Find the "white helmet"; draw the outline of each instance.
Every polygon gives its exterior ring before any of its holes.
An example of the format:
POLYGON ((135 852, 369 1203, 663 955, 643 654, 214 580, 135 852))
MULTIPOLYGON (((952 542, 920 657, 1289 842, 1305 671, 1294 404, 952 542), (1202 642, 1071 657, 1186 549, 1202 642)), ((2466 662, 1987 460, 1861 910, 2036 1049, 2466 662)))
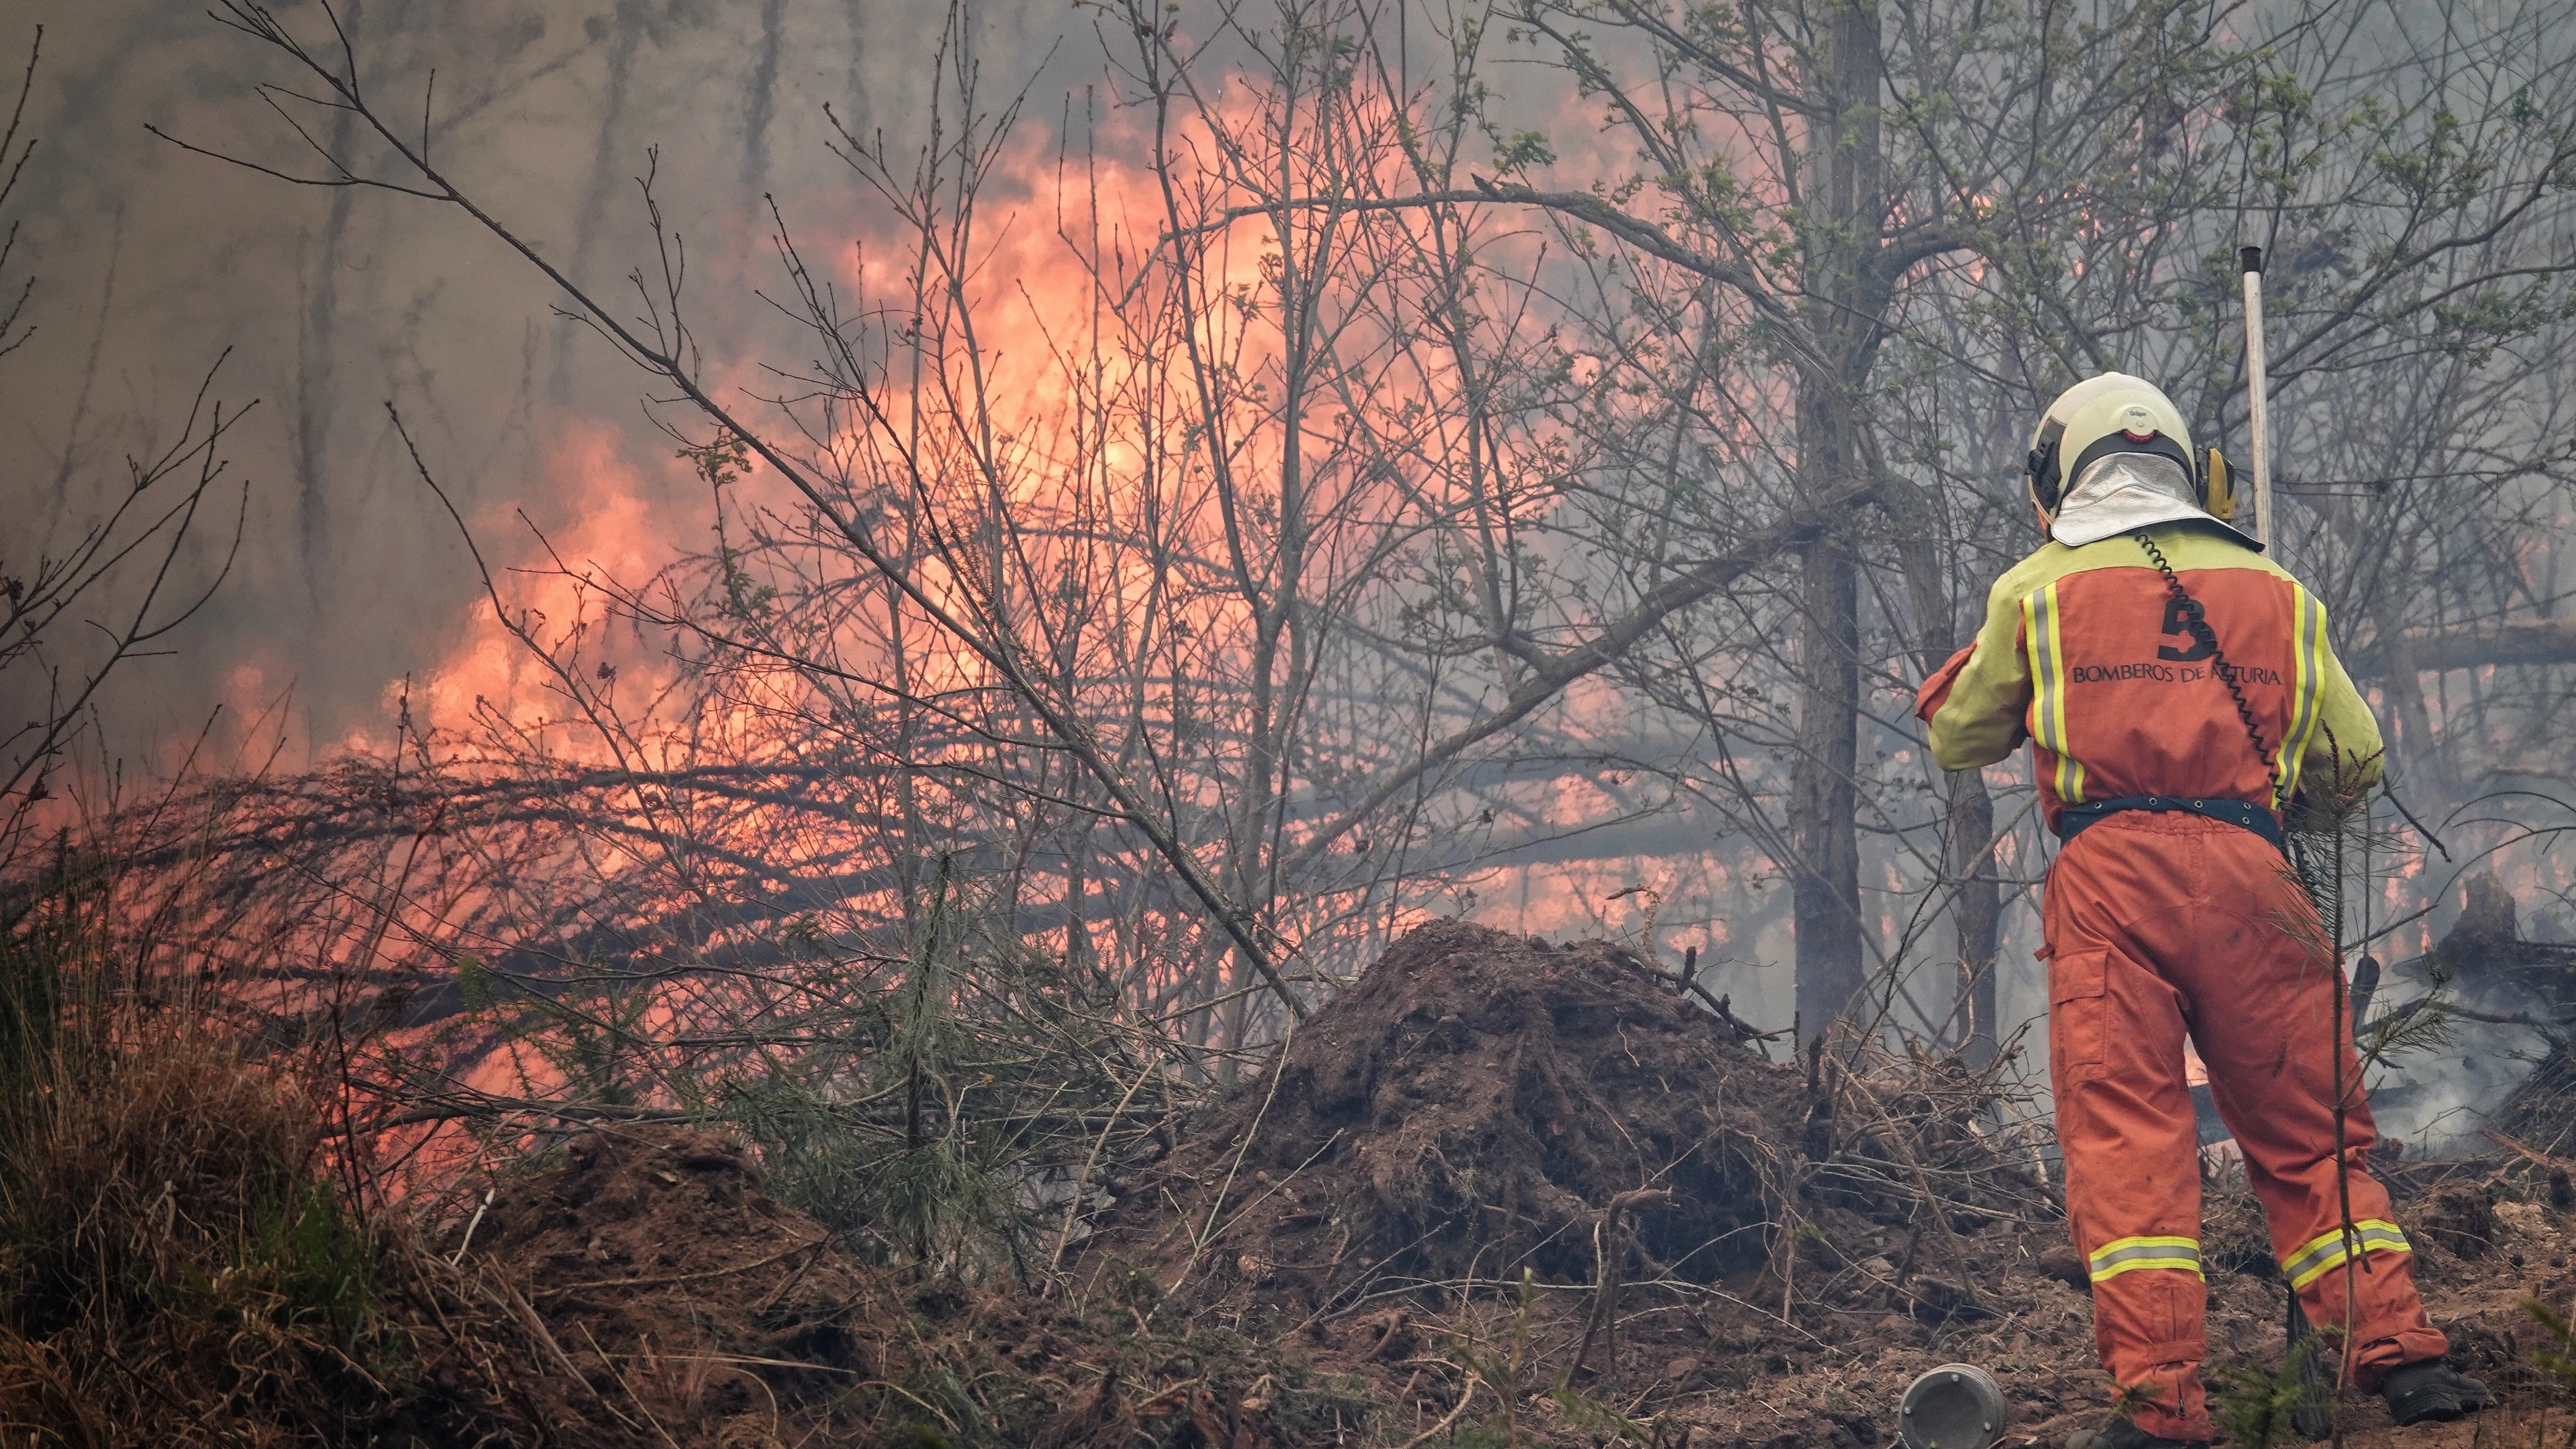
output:
POLYGON ((2223 458, 2213 448, 2205 462, 2195 455, 2187 426, 2178 409, 2159 389, 2139 378, 2114 372, 2087 379, 2061 393, 2049 406, 2031 435, 2025 484, 2053 539, 2072 547, 2164 522, 2195 518, 2223 523, 2234 511, 2223 458))

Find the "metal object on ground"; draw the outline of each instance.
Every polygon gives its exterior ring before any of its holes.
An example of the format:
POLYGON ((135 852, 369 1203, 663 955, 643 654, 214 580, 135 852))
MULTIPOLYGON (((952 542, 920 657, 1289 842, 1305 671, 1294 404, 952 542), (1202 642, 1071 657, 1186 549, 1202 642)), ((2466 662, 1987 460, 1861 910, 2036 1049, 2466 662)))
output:
POLYGON ((1990 1449, 2002 1439, 2006 1428, 2007 1405, 2000 1384, 1991 1374, 1971 1364, 1953 1363, 1936 1367, 1917 1378, 1904 1394, 1899 1407, 1898 1445, 1905 1449, 1990 1449))

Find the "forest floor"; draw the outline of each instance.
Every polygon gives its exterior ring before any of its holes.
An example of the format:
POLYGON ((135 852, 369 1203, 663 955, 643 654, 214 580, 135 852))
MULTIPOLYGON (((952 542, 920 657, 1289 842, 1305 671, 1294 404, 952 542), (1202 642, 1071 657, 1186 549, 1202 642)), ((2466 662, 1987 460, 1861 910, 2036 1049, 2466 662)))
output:
MULTIPOLYGON (((793 1421, 831 1437, 837 1388, 891 1384, 914 1442, 1221 1445, 1489 1443, 1867 1447, 1889 1442, 1903 1389, 1936 1364, 1965 1360, 1993 1371, 2011 1399, 2010 1444, 2048 1445, 2105 1418, 2111 1389, 2094 1362, 2089 1296, 2028 1143, 1972 1128, 1987 1090, 1952 1063, 1899 1057, 1841 1077, 1833 1061, 1767 1062, 1734 1026, 1615 945, 1546 945, 1458 924, 1425 927, 1293 1035, 1281 1058, 1178 1132, 1164 1161, 1105 1186, 1115 1197, 1060 1295, 915 1286, 840 1258, 816 1226, 770 1202, 747 1155, 718 1138, 668 1131, 601 1134, 497 1206, 474 1252, 526 1294, 562 1354, 555 1422, 658 1443, 794 1442, 793 1421)), ((2555 1444, 2576 1413, 2533 1362, 2548 1341, 2523 1300, 2571 1305, 2576 1234, 2564 1182, 2512 1158, 2393 1169, 2428 1306, 2462 1366, 2500 1389, 2506 1403, 2475 1422, 2393 1431, 2375 1396, 2347 1391, 2336 1416, 2346 1444, 2555 1444)), ((2210 1372, 2282 1362, 2284 1293, 2241 1171, 2208 1182, 2210 1372)))
MULTIPOLYGON (((2051 1445, 2107 1417, 2111 1389, 2094 1362, 2089 1299, 2034 1137, 2000 1129, 1995 1078, 1929 1055, 1769 1060, 1754 1032, 1614 944, 1559 946, 1450 922, 1410 934, 1234 1090, 1170 1131, 1163 1156, 1084 1186, 1094 1228, 1062 1264, 1024 1263, 978 1287, 851 1258, 817 1223, 773 1200, 754 1154, 724 1134, 659 1127, 605 1129, 574 1140, 547 1168, 505 1182, 468 1243, 391 1245, 372 1307, 397 1343, 358 1355, 379 1388, 345 1437, 412 1444, 1036 1446, 1040 1449, 1436 1445, 1883 1446, 1894 1438, 1899 1397, 1919 1373, 1960 1360, 1992 1371, 2011 1402, 2006 1444, 2051 1445)), ((2524 1303, 2576 1304, 2576 1194, 2545 1155, 2391 1168, 2428 1305, 2458 1364, 2499 1389, 2504 1404, 2469 1423, 2393 1431, 2375 1397, 2347 1391, 2336 1413, 2343 1443, 2467 1446, 2570 1443, 2576 1399, 2539 1366, 2552 1341, 2524 1303)), ((2207 1180, 2211 1379, 2282 1362, 2284 1291, 2241 1172, 2207 1180)), ((137 1442, 84 1396, 69 1347, 0 1342, 0 1427, 53 1424, 61 1442, 137 1442)), ((284 1381, 271 1354, 267 1375, 200 1376, 196 1420, 218 1404, 233 1426, 154 1442, 314 1442, 314 1433, 248 1432, 284 1381)))

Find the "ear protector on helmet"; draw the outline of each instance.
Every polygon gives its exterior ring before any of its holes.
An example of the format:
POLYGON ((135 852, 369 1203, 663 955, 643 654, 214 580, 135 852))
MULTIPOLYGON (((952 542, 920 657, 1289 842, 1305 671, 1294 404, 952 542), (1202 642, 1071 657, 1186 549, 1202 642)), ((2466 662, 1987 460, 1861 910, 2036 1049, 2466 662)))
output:
POLYGON ((2223 521, 2231 521, 2236 511, 2236 496, 2226 457, 2219 448, 2213 446, 2205 449, 2205 463, 2196 480, 2202 506, 2214 517, 2223 521))

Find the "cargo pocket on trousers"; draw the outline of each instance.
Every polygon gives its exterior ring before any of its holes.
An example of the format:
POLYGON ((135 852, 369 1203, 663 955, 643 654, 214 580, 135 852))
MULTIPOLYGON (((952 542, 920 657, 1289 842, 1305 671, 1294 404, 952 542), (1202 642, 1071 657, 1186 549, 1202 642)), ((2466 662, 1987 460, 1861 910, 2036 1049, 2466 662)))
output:
POLYGON ((2108 1014, 2107 991, 2108 952, 2091 951, 2055 955, 2048 961, 2050 1053, 2052 1080, 2059 1091, 2099 1076, 2104 1069, 2107 1051, 2108 1014))

